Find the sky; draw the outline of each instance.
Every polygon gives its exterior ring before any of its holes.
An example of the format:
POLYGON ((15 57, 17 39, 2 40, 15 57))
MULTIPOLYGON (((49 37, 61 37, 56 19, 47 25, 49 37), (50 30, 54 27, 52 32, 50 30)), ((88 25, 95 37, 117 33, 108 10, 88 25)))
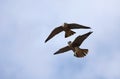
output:
POLYGON ((120 37, 120 0, 0 0, 0 79, 120 79, 120 42, 119 43, 120 37), (81 48, 85 48, 89 49, 89 53, 83 58, 77 58, 73 56, 73 52, 69 51, 63 54, 57 55, 52 54, 62 47, 66 46, 68 41, 72 41, 79 35, 85 34, 90 31, 94 32, 82 43, 81 48), (46 43, 43 43, 47 37, 54 28, 60 26, 65 22, 70 23, 76 23, 88 26, 92 28, 86 30, 80 29, 74 30, 76 34, 68 38, 64 38, 64 32, 57 35, 46 43))

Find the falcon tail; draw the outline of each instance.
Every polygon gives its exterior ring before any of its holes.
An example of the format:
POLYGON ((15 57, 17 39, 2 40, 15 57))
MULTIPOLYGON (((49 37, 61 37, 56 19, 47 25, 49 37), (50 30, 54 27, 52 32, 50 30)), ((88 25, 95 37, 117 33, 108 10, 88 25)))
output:
POLYGON ((66 38, 76 33, 76 32, 69 30, 70 31, 65 31, 65 38, 66 38))
POLYGON ((88 49, 81 49, 83 54, 86 55, 88 53, 88 49))
POLYGON ((81 49, 76 52, 76 57, 80 57, 79 58, 86 56, 87 53, 88 55, 88 49, 81 49))

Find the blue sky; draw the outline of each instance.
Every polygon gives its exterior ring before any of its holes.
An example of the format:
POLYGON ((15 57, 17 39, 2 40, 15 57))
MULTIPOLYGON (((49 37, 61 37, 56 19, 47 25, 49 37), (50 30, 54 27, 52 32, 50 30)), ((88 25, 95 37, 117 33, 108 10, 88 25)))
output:
POLYGON ((118 0, 61 0, 0 0, 0 79, 120 79, 120 48, 119 50, 120 44, 120 21, 120 1, 118 0), (75 37, 77 37, 91 30, 74 30, 76 34, 66 39, 64 37, 64 33, 61 33, 46 43, 43 43, 51 31, 56 27, 63 24, 64 22, 71 23, 78 23, 83 25, 90 26, 94 32, 84 42, 81 46, 81 48, 88 48, 89 52, 87 56, 83 58, 74 58, 72 51, 67 52, 63 54, 54 56, 53 53, 57 51, 60 47, 66 46, 68 41, 73 41, 75 37))

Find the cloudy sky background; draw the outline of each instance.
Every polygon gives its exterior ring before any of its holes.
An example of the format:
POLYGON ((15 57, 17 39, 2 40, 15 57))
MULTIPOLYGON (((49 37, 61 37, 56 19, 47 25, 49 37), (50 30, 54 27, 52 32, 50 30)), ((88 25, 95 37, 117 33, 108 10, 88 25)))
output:
POLYGON ((120 1, 118 0, 0 0, 0 79, 120 79, 120 41, 120 1), (64 23, 64 22, 71 23, 78 23, 83 25, 90 26, 94 32, 84 42, 80 48, 88 48, 89 52, 87 56, 83 58, 74 58, 72 51, 66 52, 66 53, 54 56, 53 53, 63 46, 66 46, 69 40, 73 41, 75 37, 76 37, 92 30, 74 30, 76 34, 64 40, 64 33, 61 33, 46 43, 44 41, 52 30, 56 27, 64 23))

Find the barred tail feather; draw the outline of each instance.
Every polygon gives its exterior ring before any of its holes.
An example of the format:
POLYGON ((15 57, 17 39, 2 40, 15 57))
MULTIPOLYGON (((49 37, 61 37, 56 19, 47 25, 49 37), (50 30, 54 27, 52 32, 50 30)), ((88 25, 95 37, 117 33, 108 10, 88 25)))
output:
POLYGON ((80 57, 79 58, 86 56, 87 52, 88 54, 88 49, 81 49, 77 51, 76 52, 76 57, 80 57))
POLYGON ((86 56, 87 52, 88 54, 88 49, 81 49, 83 54, 86 56))

